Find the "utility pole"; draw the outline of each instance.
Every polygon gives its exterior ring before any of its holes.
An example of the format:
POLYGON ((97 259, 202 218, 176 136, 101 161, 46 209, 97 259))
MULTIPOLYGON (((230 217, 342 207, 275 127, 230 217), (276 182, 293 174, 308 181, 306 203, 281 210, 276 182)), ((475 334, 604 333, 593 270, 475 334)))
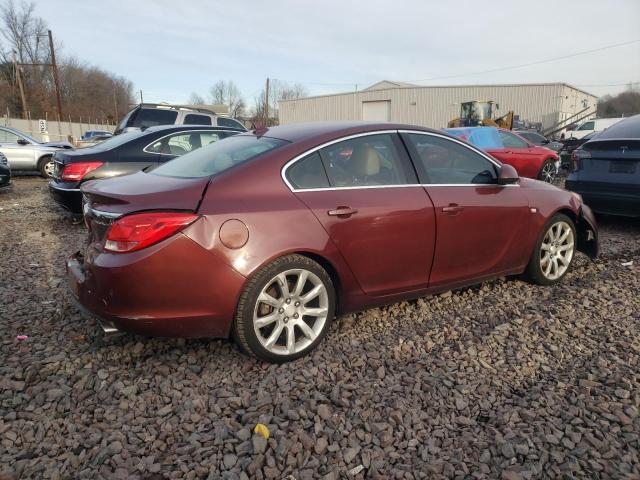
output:
POLYGON ((142 90, 139 91, 140 95, 140 102, 141 104, 144 103, 143 100, 143 94, 142 90))
POLYGON ((13 54, 13 61, 15 70, 16 78, 19 88, 20 93, 23 112, 23 118, 27 120, 27 113, 28 109, 26 99, 22 82, 20 72, 21 66, 18 65, 16 61, 16 53, 14 49, 13 54))
POLYGON ((51 30, 48 30, 48 34, 49 44, 50 48, 51 62, 53 73, 54 82, 56 93, 57 107, 59 120, 63 114, 62 112, 60 90, 58 72, 56 61, 54 48, 51 30))
POLYGON ((265 127, 268 127, 269 113, 269 79, 268 76, 266 80, 265 97, 265 127))
POLYGON ((114 124, 117 125, 119 120, 118 113, 117 102, 116 89, 116 85, 114 80, 113 87, 113 97, 115 113, 114 124))

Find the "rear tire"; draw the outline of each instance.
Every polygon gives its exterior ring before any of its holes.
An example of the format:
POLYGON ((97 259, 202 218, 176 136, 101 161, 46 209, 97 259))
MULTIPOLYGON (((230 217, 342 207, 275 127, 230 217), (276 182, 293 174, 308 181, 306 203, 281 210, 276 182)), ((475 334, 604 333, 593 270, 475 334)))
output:
POLYGON ((316 262, 301 255, 293 254, 278 259, 263 268, 249 281, 240 297, 233 326, 232 335, 239 345, 241 349, 269 362, 280 363, 291 361, 307 354, 315 348, 325 336, 335 312, 335 291, 330 275, 316 262))
POLYGON ((569 270, 575 256, 577 237, 574 222, 565 214, 556 214, 546 223, 537 241, 524 275, 525 280, 541 285, 553 285, 561 281, 569 270))
POLYGON ((40 173, 43 178, 52 178, 54 170, 54 163, 51 156, 47 156, 40 159, 38 163, 37 167, 40 173))
POLYGON ((547 159, 542 165, 538 174, 538 180, 540 180, 550 184, 553 184, 557 175, 557 170, 555 164, 555 160, 551 159, 547 159))

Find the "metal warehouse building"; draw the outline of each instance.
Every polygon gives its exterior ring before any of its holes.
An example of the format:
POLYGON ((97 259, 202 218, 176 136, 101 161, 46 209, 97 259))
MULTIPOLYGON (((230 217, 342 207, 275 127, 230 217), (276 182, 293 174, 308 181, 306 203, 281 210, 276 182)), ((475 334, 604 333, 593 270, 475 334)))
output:
POLYGON ((542 124, 543 130, 582 112, 577 118, 596 114, 597 96, 564 83, 456 86, 423 86, 387 81, 381 81, 361 91, 288 100, 279 102, 279 118, 281 124, 314 121, 339 120, 360 120, 387 121, 420 125, 435 128, 445 128, 448 121, 459 116, 461 103, 473 100, 493 100, 499 105, 498 116, 513 110, 518 120, 542 124))

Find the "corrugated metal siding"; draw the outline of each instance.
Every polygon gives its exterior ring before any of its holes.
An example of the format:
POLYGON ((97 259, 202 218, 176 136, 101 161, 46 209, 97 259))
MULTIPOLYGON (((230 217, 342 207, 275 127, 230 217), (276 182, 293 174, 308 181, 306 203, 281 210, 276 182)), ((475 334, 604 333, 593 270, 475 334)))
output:
MULTIPOLYGON (((461 102, 472 100, 492 100, 499 104, 499 115, 512 110, 523 120, 534 122, 542 122, 544 129, 559 121, 560 113, 569 109, 569 103, 563 99, 567 96, 588 97, 594 105, 598 98, 562 84, 526 85, 469 86, 459 87, 408 87, 383 89, 300 99, 280 102, 279 107, 280 124, 284 124, 311 121, 342 120, 360 120, 362 116, 362 101, 391 100, 391 121, 421 125, 434 128, 444 128, 448 121, 458 116, 461 102)), ((572 108, 574 114, 582 108, 572 108)))

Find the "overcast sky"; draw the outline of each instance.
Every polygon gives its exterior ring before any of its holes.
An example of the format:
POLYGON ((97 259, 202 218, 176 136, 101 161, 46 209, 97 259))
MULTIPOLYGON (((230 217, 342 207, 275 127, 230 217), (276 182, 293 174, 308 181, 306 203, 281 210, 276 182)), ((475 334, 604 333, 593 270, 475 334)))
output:
POLYGON ((394 0, 340 1, 251 0, 237 1, 195 0, 84 0, 36 0, 37 11, 48 23, 57 41, 63 41, 64 52, 130 79, 137 90, 143 89, 145 101, 185 102, 192 91, 206 95, 211 84, 220 79, 234 79, 251 106, 267 77, 303 83, 312 95, 359 89, 383 79, 411 81, 453 76, 415 83, 430 85, 504 83, 566 82, 598 95, 620 92, 629 81, 640 82, 640 42, 556 61, 497 72, 473 75, 469 73, 535 62, 640 39, 640 0, 465 1, 394 0))

